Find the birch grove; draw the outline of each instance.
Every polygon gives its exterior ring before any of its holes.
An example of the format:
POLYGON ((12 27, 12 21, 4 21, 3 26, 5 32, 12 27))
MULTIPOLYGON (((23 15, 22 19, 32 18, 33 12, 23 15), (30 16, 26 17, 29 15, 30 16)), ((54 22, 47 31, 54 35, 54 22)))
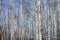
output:
POLYGON ((60 0, 0 0, 0 40, 60 40, 60 0))

